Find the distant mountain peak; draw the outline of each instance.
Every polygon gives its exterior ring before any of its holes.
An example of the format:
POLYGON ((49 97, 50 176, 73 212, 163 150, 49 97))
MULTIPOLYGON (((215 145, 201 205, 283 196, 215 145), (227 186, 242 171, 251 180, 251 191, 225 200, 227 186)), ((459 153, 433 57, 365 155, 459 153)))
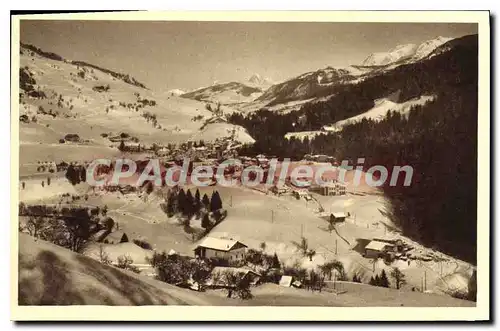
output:
POLYGON ((253 85, 260 86, 269 86, 273 84, 270 79, 263 77, 260 74, 256 73, 255 73, 247 79, 247 82, 253 85))

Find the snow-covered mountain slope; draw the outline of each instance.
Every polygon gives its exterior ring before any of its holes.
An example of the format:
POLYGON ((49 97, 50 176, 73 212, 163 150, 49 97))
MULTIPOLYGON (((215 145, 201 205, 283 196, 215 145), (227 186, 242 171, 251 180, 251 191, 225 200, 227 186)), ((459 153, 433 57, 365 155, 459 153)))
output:
POLYGON ((426 41, 421 44, 420 44, 412 58, 413 62, 414 61, 420 60, 426 57, 431 53, 437 48, 444 44, 453 39, 454 38, 449 38, 440 36, 440 37, 426 41))
POLYGON ((385 118, 389 112, 396 112, 404 116, 408 115, 412 107, 430 102, 434 100, 436 96, 430 95, 424 95, 399 104, 397 101, 399 93, 392 94, 393 95, 380 99, 374 101, 375 105, 374 107, 363 113, 341 121, 336 122, 332 125, 324 125, 321 130, 308 131, 290 132, 284 135, 286 139, 294 138, 302 141, 307 137, 308 139, 312 139, 319 135, 342 131, 344 126, 362 121, 363 119, 379 121, 385 118))
POLYGON ((418 46, 414 44, 408 44, 404 45, 399 45, 387 52, 383 52, 373 53, 368 56, 362 63, 363 66, 376 66, 387 65, 399 61, 410 58, 413 56, 418 48, 418 46))
POLYGON ((228 83, 216 84, 211 86, 198 89, 181 95, 184 99, 185 98, 206 102, 226 104, 225 105, 252 101, 262 94, 262 89, 259 87, 250 86, 237 82, 230 82, 228 83))
POLYGON ((353 117, 337 122, 332 126, 328 126, 324 129, 333 129, 340 130, 343 126, 361 121, 364 119, 368 119, 376 121, 379 121, 385 118, 390 111, 399 113, 402 115, 407 116, 409 113, 411 108, 418 105, 422 105, 435 99, 435 96, 431 95, 424 95, 407 101, 402 103, 398 103, 394 101, 389 98, 384 98, 375 100, 375 106, 369 110, 363 113, 353 117))
POLYGON ((281 83, 273 85, 260 96, 256 101, 265 102, 270 106, 284 103, 296 100, 301 100, 323 96, 325 91, 328 91, 332 86, 336 85, 347 84, 366 72, 364 69, 360 69, 351 66, 347 67, 329 67, 312 72, 306 73, 281 83))
POLYGON ((370 54, 362 63, 362 66, 384 66, 396 63, 403 63, 419 61, 428 55, 438 47, 453 39, 440 36, 436 38, 428 40, 418 45, 412 44, 399 45, 387 52, 379 52, 370 54))
POLYGON ((438 37, 419 44, 411 44, 399 45, 387 52, 375 53, 370 55, 359 65, 352 65, 344 67, 329 67, 315 71, 305 73, 278 84, 274 84, 255 100, 246 104, 237 105, 238 109, 244 112, 253 111, 263 108, 280 111, 289 111, 297 109, 297 102, 306 103, 335 94, 342 86, 356 84, 366 79, 394 69, 401 65, 416 62, 425 59, 436 49, 450 42, 451 38, 438 37))
POLYGON ((99 156, 115 155, 117 142, 113 142, 108 138, 123 133, 144 145, 185 142, 203 127, 204 122, 193 118, 211 118, 213 114, 203 102, 170 95, 164 91, 155 91, 148 89, 128 75, 118 73, 80 62, 71 62, 51 53, 33 51, 30 47, 22 46, 20 58, 20 122, 21 162, 34 162, 51 158, 67 157, 76 160, 89 160, 99 156), (78 141, 70 142, 63 140, 67 134, 78 134, 78 141))

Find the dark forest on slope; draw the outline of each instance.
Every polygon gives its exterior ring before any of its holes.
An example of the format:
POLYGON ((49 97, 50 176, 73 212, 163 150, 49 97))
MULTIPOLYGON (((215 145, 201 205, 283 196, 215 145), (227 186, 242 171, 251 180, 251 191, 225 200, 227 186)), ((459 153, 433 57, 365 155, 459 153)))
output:
POLYGON ((453 40, 442 46, 452 48, 425 61, 401 66, 391 71, 368 79, 358 84, 331 88, 333 96, 324 101, 305 104, 300 110, 286 114, 278 114, 263 109, 247 116, 235 113, 229 118, 232 123, 244 126, 257 141, 254 146, 249 146, 241 152, 250 155, 265 153, 300 159, 307 153, 322 153, 335 156, 339 160, 356 160, 361 157, 365 157, 365 170, 374 165, 384 165, 390 170, 395 165, 412 165, 414 173, 411 185, 405 188, 401 183, 394 187, 384 186, 383 191, 391 202, 390 211, 394 222, 399 225, 404 234, 426 245, 471 262, 476 263, 477 185, 477 113, 478 57, 477 34, 453 40), (386 97, 400 91, 399 103, 424 95, 435 95, 436 99, 421 106, 414 106, 407 117, 393 112, 380 122, 365 120, 344 127, 341 132, 318 136, 311 140, 284 139, 286 132, 314 130, 365 112, 374 106, 374 99, 386 97))

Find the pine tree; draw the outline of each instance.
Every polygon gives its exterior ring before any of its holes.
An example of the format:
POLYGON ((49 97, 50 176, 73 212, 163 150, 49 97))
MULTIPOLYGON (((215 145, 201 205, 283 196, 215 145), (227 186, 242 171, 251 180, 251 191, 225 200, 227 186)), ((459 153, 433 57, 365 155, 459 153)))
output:
POLYGON ((391 277, 394 278, 394 279, 396 283, 396 288, 399 289, 400 289, 402 285, 406 284, 405 275, 401 272, 399 268, 395 267, 391 272, 391 277))
POLYGON ((210 202, 210 210, 213 212, 222 208, 222 202, 219 193, 216 191, 215 190, 212 194, 210 202))
POLYGON ((75 185, 79 183, 79 175, 77 172, 77 171, 73 165, 69 165, 66 171, 66 172, 65 176, 72 185, 75 185))
POLYGON ((272 266, 270 267, 278 269, 282 267, 281 266, 280 262, 276 253, 274 253, 272 262, 272 266))
POLYGON ((202 219, 201 224, 202 228, 206 229, 210 226, 210 222, 209 218, 208 213, 205 213, 202 219))
POLYGON ((377 286, 376 280, 375 280, 373 276, 370 278, 369 285, 376 286, 377 286))
POLYGON ((222 209, 223 205, 222 204, 222 200, 218 191, 216 191, 217 210, 218 209, 222 209))
POLYGON ((120 244, 121 243, 129 242, 128 235, 127 237, 126 233, 124 233, 121 238, 120 240, 120 244))
POLYGON ((170 217, 174 215, 174 214, 178 212, 177 199, 177 195, 174 191, 170 190, 168 195, 167 198, 167 208, 166 206, 167 211, 167 215, 170 217))
POLYGON ((79 173, 80 178, 80 182, 86 182, 86 171, 85 167, 82 166, 80 169, 80 175, 79 173))
POLYGON ((186 195, 183 189, 182 189, 178 192, 177 199, 178 212, 180 212, 184 215, 188 214, 187 213, 187 206, 186 195))
POLYGON ((193 215, 194 213, 194 206, 195 200, 189 188, 186 193, 186 213, 189 217, 193 215))
POLYGON ((207 195, 208 194, 204 194, 203 198, 202 199, 202 203, 207 210, 209 209, 210 204, 210 200, 207 195))
POLYGON ((118 148, 119 150, 123 152, 124 151, 126 150, 126 146, 123 140, 122 139, 118 148))
POLYGON ((381 282, 380 280, 380 276, 378 275, 376 275, 374 280, 375 282, 375 286, 380 286, 381 282))
POLYGON ((379 286, 388 288, 390 285, 387 275, 385 271, 385 269, 383 269, 381 273, 379 286))
POLYGON ((201 203, 200 196, 201 198, 200 193, 199 189, 197 189, 195 195, 195 201, 198 205, 201 203))

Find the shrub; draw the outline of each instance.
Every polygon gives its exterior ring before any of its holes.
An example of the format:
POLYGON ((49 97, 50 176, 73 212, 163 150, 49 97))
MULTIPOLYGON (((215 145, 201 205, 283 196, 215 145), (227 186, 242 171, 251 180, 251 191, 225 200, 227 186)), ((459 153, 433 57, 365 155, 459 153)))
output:
POLYGON ((123 269, 132 271, 136 273, 139 273, 140 271, 137 267, 133 266, 133 260, 130 256, 126 255, 122 255, 117 258, 117 267, 123 269))
POLYGON ((133 243, 140 247, 144 249, 151 250, 153 249, 150 243, 149 243, 143 239, 135 239, 134 238, 133 243))

